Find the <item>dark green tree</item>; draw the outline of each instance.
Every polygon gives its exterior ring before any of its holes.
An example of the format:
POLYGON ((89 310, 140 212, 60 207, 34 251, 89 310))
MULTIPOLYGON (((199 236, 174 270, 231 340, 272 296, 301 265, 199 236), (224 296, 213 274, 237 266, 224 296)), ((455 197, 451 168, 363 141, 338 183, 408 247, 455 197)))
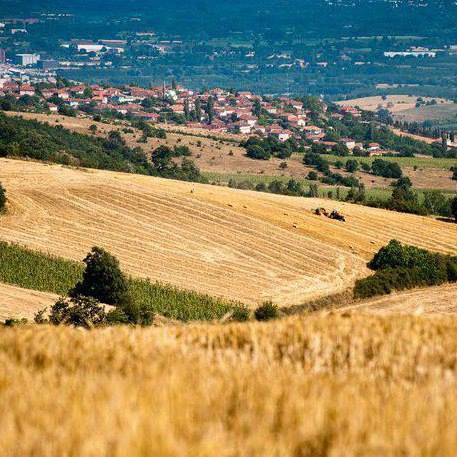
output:
POLYGON ((261 104, 260 99, 257 98, 254 100, 252 112, 256 117, 260 117, 261 113, 261 104))
POLYGON ((184 105, 184 116, 187 121, 189 121, 191 118, 190 111, 189 100, 186 98, 184 105))
POLYGON ((51 308, 48 318, 45 317, 46 309, 38 311, 34 319, 36 324, 67 325, 77 327, 82 327, 88 329, 98 326, 106 325, 107 321, 107 315, 104 308, 97 299, 87 296, 80 296, 69 298, 60 298, 51 308))
POLYGON ((440 215, 446 217, 450 216, 450 203, 448 198, 444 194, 437 190, 432 190, 430 191, 425 191, 423 205, 428 214, 440 215))
POLYGON ((247 156, 254 159, 265 160, 269 160, 271 156, 270 152, 266 150, 259 145, 255 144, 253 144, 248 146, 246 150, 247 152, 247 156))
POLYGON ((214 100, 212 96, 209 96, 206 104, 205 111, 207 115, 209 124, 212 124, 215 115, 214 108, 214 100))
POLYGON ((4 209, 6 205, 6 191, 0 182, 0 211, 1 213, 4 209))
POLYGON ((202 115, 202 110, 200 97, 195 100, 195 116, 197 121, 200 122, 202 115))
POLYGON ((290 179, 287 184, 286 193, 290 195, 299 196, 303 194, 302 184, 298 181, 294 179, 290 179))
POLYGON ((86 87, 84 90, 83 95, 84 98, 89 99, 87 98, 92 98, 93 94, 93 90, 89 87, 86 87))
POLYGON ((120 269, 119 262, 115 257, 102 248, 98 247, 93 247, 83 261, 86 265, 82 280, 76 284, 75 288, 69 292, 72 297, 83 296, 92 297, 103 303, 114 305, 126 305, 129 301, 127 279, 120 269))
POLYGON ((165 145, 161 145, 154 150, 151 156, 151 160, 153 164, 155 170, 160 174, 170 167, 172 157, 175 155, 172 149, 165 145))
POLYGON ((346 145, 341 143, 337 143, 336 145, 332 146, 332 152, 334 155, 341 156, 348 156, 349 154, 349 150, 346 145))
POLYGON ((457 197, 454 197, 454 198, 451 203, 451 212, 457 223, 457 197))
POLYGON ((357 171, 359 167, 359 165, 358 161, 353 159, 350 159, 346 161, 345 168, 347 172, 353 173, 357 171))

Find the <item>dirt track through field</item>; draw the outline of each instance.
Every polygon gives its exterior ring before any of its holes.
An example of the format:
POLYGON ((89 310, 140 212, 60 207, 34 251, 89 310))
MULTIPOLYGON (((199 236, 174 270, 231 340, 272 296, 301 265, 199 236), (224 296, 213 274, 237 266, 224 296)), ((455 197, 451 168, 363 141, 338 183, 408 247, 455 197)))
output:
POLYGON ((270 299, 282 305, 299 304, 306 300, 341 291, 351 286, 356 278, 368 274, 364 263, 379 247, 393 238, 443 252, 457 252, 457 229, 455 225, 434 220, 326 200, 295 198, 126 174, 91 170, 77 170, 60 166, 2 159, 0 163, 0 180, 8 191, 9 203, 8 214, 1 218, 0 239, 80 261, 93 245, 103 246, 119 257, 123 269, 134 276, 147 277, 198 291, 254 304, 270 299), (318 206, 335 207, 346 215, 348 222, 342 223, 313 215, 311 210, 318 206))

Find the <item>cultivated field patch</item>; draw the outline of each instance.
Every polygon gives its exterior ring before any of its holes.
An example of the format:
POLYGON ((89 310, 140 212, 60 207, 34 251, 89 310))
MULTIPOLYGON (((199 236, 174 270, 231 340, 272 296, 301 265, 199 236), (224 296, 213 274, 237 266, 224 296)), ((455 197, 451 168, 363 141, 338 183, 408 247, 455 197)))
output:
POLYGON ((327 200, 289 197, 119 173, 91 170, 79 170, 61 166, 2 159, 0 165, 0 180, 8 190, 9 202, 7 215, 3 216, 0 228, 0 240, 18 243, 34 249, 74 260, 81 260, 94 244, 104 247, 120 259, 123 270, 132 275, 254 305, 270 299, 281 305, 300 304, 307 300, 342 291, 352 285, 356 278, 369 274, 364 264, 379 248, 394 237, 406 243, 445 253, 457 253, 457 232, 454 225, 429 218, 403 214, 327 200), (313 215, 312 210, 317 207, 336 208, 346 216, 348 222, 344 223, 313 215))

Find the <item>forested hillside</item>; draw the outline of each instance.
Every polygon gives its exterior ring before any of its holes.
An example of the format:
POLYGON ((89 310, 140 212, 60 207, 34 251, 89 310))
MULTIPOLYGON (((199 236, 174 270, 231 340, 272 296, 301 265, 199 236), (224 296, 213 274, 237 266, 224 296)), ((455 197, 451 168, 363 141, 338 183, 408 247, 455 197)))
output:
POLYGON ((0 114, 0 156, 27 157, 34 159, 66 164, 72 164, 87 167, 132 172, 146 174, 151 171, 143 151, 127 147, 120 137, 114 134, 109 135, 106 139, 98 138, 71 132, 59 125, 53 126, 35 121, 8 117, 0 114))
POLYGON ((174 156, 173 151, 167 149, 151 157, 149 162, 144 151, 139 147, 132 148, 128 146, 118 131, 112 131, 104 138, 86 135, 70 131, 59 125, 53 126, 33 120, 26 120, 19 117, 8 117, 0 113, 0 157, 21 157, 67 165, 152 175, 191 181, 204 181, 199 171, 189 159, 183 159, 180 165, 172 160, 174 156))

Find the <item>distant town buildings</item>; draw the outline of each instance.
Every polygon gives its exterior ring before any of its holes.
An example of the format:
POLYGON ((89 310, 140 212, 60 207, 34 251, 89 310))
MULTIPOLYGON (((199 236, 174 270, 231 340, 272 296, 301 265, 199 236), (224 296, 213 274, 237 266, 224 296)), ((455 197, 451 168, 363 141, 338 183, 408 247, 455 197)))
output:
POLYGON ((40 59, 40 55, 36 54, 16 54, 15 57, 15 61, 17 65, 24 66, 29 66, 36 65, 40 59))

